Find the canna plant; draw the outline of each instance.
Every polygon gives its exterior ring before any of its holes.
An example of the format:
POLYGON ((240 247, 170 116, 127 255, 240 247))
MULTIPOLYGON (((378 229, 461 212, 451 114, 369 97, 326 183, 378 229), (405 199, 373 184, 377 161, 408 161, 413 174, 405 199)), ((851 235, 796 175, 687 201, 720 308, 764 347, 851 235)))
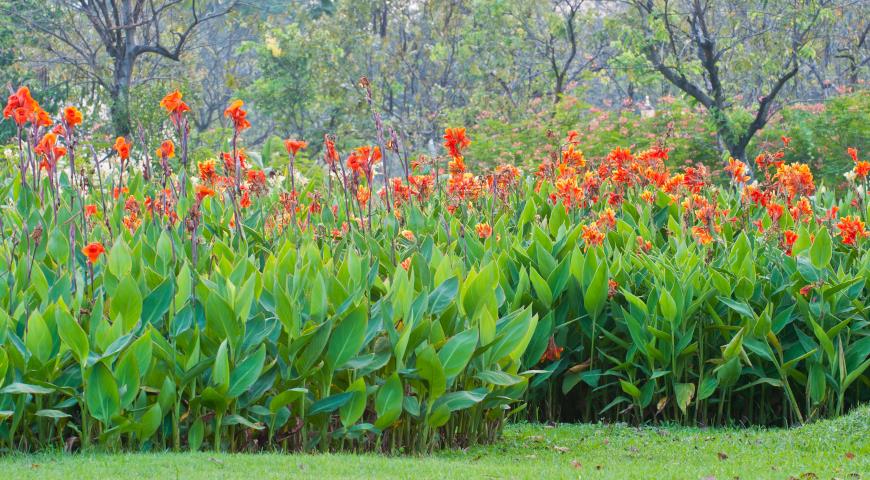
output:
POLYGON ((572 132, 531 176, 505 164, 479 176, 470 172, 463 155, 470 142, 463 128, 445 131, 445 157, 410 161, 391 131, 389 141, 374 107, 378 145, 358 147, 342 158, 331 135, 322 143, 326 185, 302 181, 295 166, 307 141, 285 141, 290 161, 282 172, 243 148, 243 132, 251 126, 240 100, 226 110, 235 128, 224 153, 195 164, 189 158, 186 105, 177 91, 163 100, 173 138, 161 140, 153 158, 131 139, 116 139, 107 160, 98 155, 99 139, 87 136, 80 117, 64 115, 57 123, 22 88, 9 99, 5 113, 18 127, 17 151, 3 167, 0 194, 11 199, 0 212, 0 440, 7 451, 47 448, 282 450, 415 452, 492 441, 513 418, 652 421, 793 423, 838 414, 868 399, 870 344, 866 302, 870 272, 865 171, 857 157, 852 191, 818 192, 807 167, 782 163, 778 152, 759 155, 756 182, 749 184, 740 162, 729 163, 730 184, 717 184, 703 166, 671 171, 663 144, 637 154, 618 147, 602 159, 585 159, 572 132), (379 166, 389 161, 401 162, 400 177, 383 178, 379 166))

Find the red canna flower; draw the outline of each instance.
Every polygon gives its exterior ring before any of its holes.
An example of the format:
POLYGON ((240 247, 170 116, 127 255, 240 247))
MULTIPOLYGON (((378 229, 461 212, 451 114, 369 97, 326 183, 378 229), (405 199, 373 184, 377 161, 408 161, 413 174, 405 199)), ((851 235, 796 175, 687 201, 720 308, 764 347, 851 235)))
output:
POLYGON ((852 158, 853 162, 857 164, 858 162, 858 154, 857 149, 856 149, 852 147, 848 147, 847 150, 847 154, 852 158))
POLYGON ((87 245, 81 250, 83 254, 87 256, 91 264, 96 263, 100 255, 106 251, 102 244, 98 242, 92 242, 87 245))
POLYGON ((235 130, 239 132, 250 127, 251 126, 250 122, 246 119, 246 111, 242 108, 245 103, 241 100, 234 100, 224 112, 224 116, 231 119, 234 125, 235 130))
POLYGON ((559 347, 555 342, 554 336, 551 336, 549 340, 548 345, 545 351, 540 360, 540 362, 549 361, 554 361, 559 360, 564 349, 563 347, 559 347))
POLYGON ((866 161, 858 161, 854 167, 854 171, 857 178, 866 178, 870 172, 870 162, 866 161))
POLYGON ((246 172, 248 186, 252 192, 258 195, 265 193, 266 189, 266 178, 265 174, 262 170, 252 169, 246 172))
POLYGON ((785 251, 788 256, 792 256, 792 248, 798 237, 798 235, 792 230, 785 230, 783 233, 783 240, 782 244, 785 251))
POLYGON ((307 142, 300 140, 293 140, 289 139, 284 141, 285 147, 288 153, 295 157, 299 150, 307 148, 307 142))
POLYGON ((401 236, 407 240, 411 242, 414 242, 416 238, 413 232, 409 230, 402 230, 400 233, 401 236))
POLYGON ((170 140, 165 140, 157 150, 157 156, 163 158, 173 158, 175 153, 175 148, 174 143, 170 140))
POLYGON ((785 136, 781 136, 781 140, 785 148, 786 146, 786 149, 789 145, 792 139, 789 137, 785 136))
POLYGON ((800 294, 805 297, 811 292, 813 288, 813 284, 810 284, 806 285, 800 289, 800 294))
POLYGON ((251 201, 250 196, 248 191, 245 191, 242 195, 239 204, 241 208, 245 209, 251 206, 252 202, 251 201))
POLYGON ((97 205, 93 204, 87 204, 89 205, 85 205, 85 213, 86 217, 90 217, 96 215, 98 210, 97 209, 97 205))
POLYGON ((462 156, 462 150, 469 146, 471 142, 467 137, 465 128, 447 128, 443 137, 444 139, 444 145, 450 156, 455 158, 462 156))
POLYGON ((411 261, 411 257, 407 258, 401 262, 401 266, 404 270, 408 271, 410 267, 411 261))
POLYGON ((114 144, 113 148, 118 154, 121 159, 124 160, 128 159, 130 155, 130 151, 132 144, 126 140, 123 136, 118 136, 114 144))
POLYGON ((83 120, 83 115, 75 106, 69 106, 64 109, 64 121, 68 128, 73 128, 76 126, 81 124, 83 120))

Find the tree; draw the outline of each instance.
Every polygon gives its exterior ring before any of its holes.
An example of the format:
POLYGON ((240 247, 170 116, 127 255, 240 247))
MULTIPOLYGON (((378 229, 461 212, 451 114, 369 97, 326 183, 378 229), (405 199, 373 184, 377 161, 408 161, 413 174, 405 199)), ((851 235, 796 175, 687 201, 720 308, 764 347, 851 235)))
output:
POLYGON ((593 37, 601 23, 596 17, 601 14, 604 8, 599 2, 580 0, 552 0, 548 2, 531 2, 519 5, 520 9, 515 15, 519 18, 527 37, 533 42, 534 48, 546 63, 545 67, 552 79, 552 97, 555 104, 560 101, 569 83, 575 81, 580 74, 595 65, 604 50, 605 45, 593 37))
POLYGON ((799 1, 795 0, 752 0, 737 2, 725 2, 710 0, 631 0, 629 14, 633 16, 636 35, 631 43, 666 80, 704 106, 709 113, 722 145, 732 157, 745 160, 747 147, 754 134, 766 125, 775 109, 775 101, 786 86, 800 71, 802 59, 812 54, 810 43, 818 33, 818 27, 829 13, 831 2, 824 0, 799 1), (747 107, 754 104, 754 115, 746 122, 734 112, 741 103, 741 98, 747 107), (749 65, 750 69, 734 68, 734 64, 749 65))
POLYGON ((39 33, 44 39, 44 48, 62 62, 74 68, 86 78, 96 83, 107 91, 111 100, 110 106, 113 128, 118 135, 130 133, 129 94, 137 63, 142 57, 149 56, 179 62, 196 29, 203 23, 226 14, 235 6, 238 0, 215 0, 204 2, 193 0, 53 0, 34 8, 29 8, 32 1, 12 0, 5 12, 39 33))

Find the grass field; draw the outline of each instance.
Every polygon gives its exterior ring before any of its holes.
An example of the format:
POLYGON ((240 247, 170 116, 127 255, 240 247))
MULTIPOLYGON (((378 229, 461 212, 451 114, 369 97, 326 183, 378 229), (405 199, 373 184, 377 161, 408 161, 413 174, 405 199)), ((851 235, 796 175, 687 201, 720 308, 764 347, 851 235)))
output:
POLYGON ((0 458, 2 477, 16 480, 65 478, 182 479, 242 478, 261 480, 275 478, 533 478, 542 480, 556 478, 676 478, 699 479, 768 478, 785 479, 870 478, 870 407, 863 407, 840 419, 825 421, 790 430, 776 429, 705 429, 678 427, 634 427, 603 425, 562 425, 557 427, 523 424, 508 427, 501 443, 459 451, 444 451, 428 457, 392 457, 344 454, 314 455, 182 453, 111 454, 107 453, 16 455, 0 458))

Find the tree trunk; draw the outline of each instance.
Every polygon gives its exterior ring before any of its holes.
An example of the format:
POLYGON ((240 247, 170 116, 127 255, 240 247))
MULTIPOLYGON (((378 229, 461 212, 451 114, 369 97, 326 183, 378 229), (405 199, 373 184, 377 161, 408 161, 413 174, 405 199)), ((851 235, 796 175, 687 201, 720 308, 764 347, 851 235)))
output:
POLYGON ((129 106, 129 93, 132 74, 133 59, 126 56, 115 60, 114 65, 113 85, 110 92, 111 100, 110 110, 113 128, 116 135, 121 136, 129 135, 131 131, 131 124, 129 106))

